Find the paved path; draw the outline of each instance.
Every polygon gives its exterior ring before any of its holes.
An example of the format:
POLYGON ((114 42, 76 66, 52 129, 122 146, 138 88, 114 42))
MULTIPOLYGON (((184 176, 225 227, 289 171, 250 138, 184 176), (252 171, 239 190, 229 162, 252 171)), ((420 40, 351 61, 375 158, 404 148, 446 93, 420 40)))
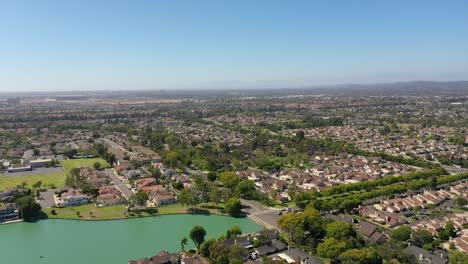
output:
POLYGON ((117 176, 113 169, 107 169, 103 171, 109 176, 116 187, 120 190, 122 194, 127 200, 134 194, 133 190, 129 187, 127 183, 123 182, 118 175, 117 176))
POLYGON ((43 192, 41 192, 42 199, 38 201, 42 208, 50 208, 55 205, 54 195, 57 190, 58 189, 50 189, 43 192))
POLYGON ((241 199, 241 203, 247 208, 244 208, 244 212, 246 212, 248 217, 257 223, 267 228, 272 229, 278 229, 277 221, 279 217, 278 213, 279 209, 275 208, 271 208, 267 207, 256 201, 248 200, 241 199))

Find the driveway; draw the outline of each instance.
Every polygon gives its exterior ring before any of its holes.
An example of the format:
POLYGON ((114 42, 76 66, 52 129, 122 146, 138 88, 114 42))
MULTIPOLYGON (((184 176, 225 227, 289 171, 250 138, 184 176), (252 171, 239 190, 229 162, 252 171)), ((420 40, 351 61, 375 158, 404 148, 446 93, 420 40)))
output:
POLYGON ((126 183, 122 181, 118 175, 116 175, 113 169, 107 169, 103 171, 109 176, 114 184, 120 191, 124 197, 128 200, 134 193, 126 183))

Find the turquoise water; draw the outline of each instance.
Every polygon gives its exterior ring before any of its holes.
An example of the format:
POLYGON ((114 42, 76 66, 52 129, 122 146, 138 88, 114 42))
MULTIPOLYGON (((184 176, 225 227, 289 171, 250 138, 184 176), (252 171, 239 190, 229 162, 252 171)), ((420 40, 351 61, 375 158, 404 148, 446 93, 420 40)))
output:
POLYGON ((45 220, 35 223, 21 223, 0 225, 0 263, 16 264, 37 263, 60 264, 116 264, 120 263, 125 264, 130 260, 151 256, 162 250, 173 252, 181 250, 180 241, 185 235, 189 240, 188 248, 194 247, 189 237, 190 229, 195 225, 202 225, 207 231, 206 238, 218 236, 234 225, 239 225, 244 233, 256 232, 262 228, 248 218, 233 218, 225 216, 211 215, 168 215, 148 218, 108 221, 45 220))

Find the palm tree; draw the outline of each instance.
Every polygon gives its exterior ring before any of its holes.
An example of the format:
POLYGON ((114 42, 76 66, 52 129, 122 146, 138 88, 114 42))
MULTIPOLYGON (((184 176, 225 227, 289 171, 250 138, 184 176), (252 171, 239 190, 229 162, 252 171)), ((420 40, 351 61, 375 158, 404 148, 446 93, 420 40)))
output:
POLYGON ((188 241, 189 240, 185 237, 183 237, 180 242, 180 244, 183 252, 184 250, 185 252, 185 245, 187 245, 188 241))

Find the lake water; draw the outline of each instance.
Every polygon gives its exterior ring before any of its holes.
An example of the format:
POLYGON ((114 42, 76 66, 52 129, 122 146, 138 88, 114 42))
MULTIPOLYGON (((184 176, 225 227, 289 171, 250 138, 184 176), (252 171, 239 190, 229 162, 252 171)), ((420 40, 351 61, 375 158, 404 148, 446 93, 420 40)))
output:
POLYGON ((189 237, 190 229, 196 225, 202 225, 207 231, 207 237, 217 237, 233 226, 240 226, 244 233, 252 233, 262 228, 248 218, 233 218, 225 216, 211 215, 185 215, 181 214, 135 219, 108 221, 45 220, 34 223, 21 223, 0 225, 0 263, 16 264, 37 263, 60 264, 66 263, 71 264, 126 264, 130 260, 151 256, 162 250, 167 250, 172 253, 180 250, 180 240, 185 236, 189 241, 187 248, 194 248, 193 244, 189 237))

